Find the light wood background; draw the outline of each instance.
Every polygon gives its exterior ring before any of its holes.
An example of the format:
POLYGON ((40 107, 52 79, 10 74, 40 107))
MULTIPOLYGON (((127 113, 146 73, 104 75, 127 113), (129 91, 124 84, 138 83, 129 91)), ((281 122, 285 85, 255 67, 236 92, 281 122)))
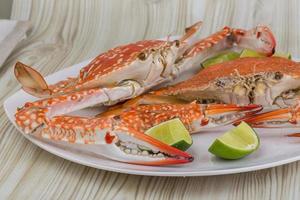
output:
MULTIPOLYGON (((205 24, 201 35, 206 35, 226 25, 244 28, 249 28, 261 23, 269 25, 276 35, 279 49, 290 52, 297 56, 300 52, 299 18, 300 3, 296 0, 268 0, 264 1, 254 0, 227 1, 223 0, 202 0, 198 1, 186 0, 97 0, 14 0, 11 19, 31 20, 34 28, 30 31, 28 39, 20 44, 0 70, 0 105, 10 95, 20 88, 13 76, 12 69, 15 62, 19 60, 34 66, 46 75, 91 57, 118 44, 126 43, 147 38, 158 38, 172 33, 177 34, 181 33, 184 27, 200 19, 204 20, 205 24)), ((115 173, 99 170, 73 163, 55 156, 35 146, 23 138, 9 122, 1 105, 0 112, 0 199, 135 199, 263 199, 300 199, 300 161, 290 164, 270 169, 240 174, 222 176, 179 178, 137 176, 115 173)))

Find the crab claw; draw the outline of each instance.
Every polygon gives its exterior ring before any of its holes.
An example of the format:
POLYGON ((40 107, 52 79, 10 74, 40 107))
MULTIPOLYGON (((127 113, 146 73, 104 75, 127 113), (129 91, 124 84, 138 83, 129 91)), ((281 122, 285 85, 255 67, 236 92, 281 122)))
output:
POLYGON ((105 148, 107 148, 107 153, 102 151, 102 155, 118 161, 129 163, 144 165, 168 165, 188 163, 193 161, 193 156, 185 152, 159 141, 148 135, 131 128, 126 127, 117 127, 113 133, 106 133, 105 137, 107 144, 105 148), (113 142, 111 144, 106 138, 113 138, 113 142))
POLYGON ((289 137, 300 137, 300 133, 293 133, 291 134, 286 135, 289 137))
POLYGON ((295 104, 287 108, 283 108, 270 111, 244 118, 245 119, 241 119, 255 127, 271 128, 280 127, 289 127, 293 126, 295 127, 299 127, 300 117, 300 101, 299 101, 295 104))
POLYGON ((190 154, 177 149, 153 138, 139 130, 132 128, 130 124, 121 122, 119 117, 113 118, 108 117, 96 118, 92 118, 72 116, 56 116, 50 119, 46 109, 34 107, 26 107, 16 113, 16 122, 22 129, 25 133, 49 140, 65 142, 75 145, 84 145, 84 149, 88 151, 92 150, 92 152, 117 161, 145 165, 168 165, 192 162, 193 158, 190 154))
POLYGON ((199 30, 203 22, 201 21, 199 21, 197 22, 189 27, 188 26, 185 30, 186 33, 182 38, 178 39, 182 42, 186 42, 191 41, 189 42, 194 42, 195 38, 196 38, 196 34, 199 30), (192 37, 193 35, 193 39, 192 37))
POLYGON ((242 31, 239 34, 239 29, 236 30, 237 34, 236 35, 239 46, 245 48, 254 49, 259 52, 268 55, 266 56, 270 56, 275 53, 276 41, 274 36, 272 32, 268 27, 264 26, 258 26, 246 32, 242 31))
MULTIPOLYGON (((294 110, 294 108, 282 108, 284 109, 279 109, 254 115, 252 116, 246 117, 240 120, 244 121, 254 127, 267 128, 288 127, 292 125, 293 126, 299 126, 298 122, 300 119, 300 112, 294 110)), ((238 124, 239 122, 235 123, 238 124)))
POLYGON ((262 110, 262 106, 253 104, 251 105, 241 106, 233 104, 210 104, 203 108, 205 115, 204 119, 202 119, 201 126, 209 128, 214 127, 230 124, 238 119, 240 119, 247 116, 252 115, 262 110))

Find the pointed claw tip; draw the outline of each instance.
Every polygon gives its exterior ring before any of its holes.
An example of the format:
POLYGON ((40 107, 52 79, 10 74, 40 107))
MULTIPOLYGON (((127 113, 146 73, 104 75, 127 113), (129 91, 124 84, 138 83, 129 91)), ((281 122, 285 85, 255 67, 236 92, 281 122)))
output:
POLYGON ((233 126, 238 126, 242 121, 243 120, 239 120, 237 121, 232 123, 233 126))
POLYGON ((192 156, 191 156, 187 159, 188 161, 189 162, 190 162, 194 161, 194 157, 192 156))
POLYGON ((191 35, 195 35, 195 34, 200 28, 202 24, 202 21, 199 21, 194 24, 186 28, 185 29, 185 35, 178 41, 182 42, 185 42, 193 36, 191 35))
POLYGON ((174 157, 176 158, 170 158, 172 159, 174 164, 187 163, 193 162, 194 161, 194 157, 191 155, 187 153, 189 155, 185 157, 180 156, 174 157))
POLYGON ((203 23, 202 21, 199 21, 197 22, 193 25, 192 26, 196 28, 194 29, 199 29, 200 27, 203 23))
POLYGON ((185 29, 185 32, 188 32, 192 30, 194 31, 195 29, 195 31, 198 30, 203 23, 202 21, 199 21, 190 26, 185 29))
POLYGON ((186 164, 192 162, 194 159, 194 157, 190 156, 192 157, 184 158, 169 158, 161 160, 145 162, 141 161, 137 162, 132 162, 135 164, 145 165, 152 166, 160 166, 171 165, 186 164))
POLYGON ((276 50, 275 51, 275 46, 272 50, 272 56, 274 54, 276 50))
POLYGON ((300 133, 294 133, 286 135, 288 137, 300 137, 300 133))
POLYGON ((14 68, 14 73, 16 78, 18 79, 18 77, 19 77, 21 72, 19 71, 22 70, 24 68, 24 64, 18 61, 15 65, 14 68))

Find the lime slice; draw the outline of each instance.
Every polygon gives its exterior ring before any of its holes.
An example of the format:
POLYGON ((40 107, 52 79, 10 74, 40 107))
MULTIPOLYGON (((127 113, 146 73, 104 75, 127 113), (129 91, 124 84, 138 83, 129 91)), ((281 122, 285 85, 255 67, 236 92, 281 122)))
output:
POLYGON ((245 49, 243 50, 242 51, 240 55, 241 58, 246 57, 264 57, 266 56, 255 51, 249 49, 245 49))
POLYGON ((235 52, 225 52, 227 53, 222 53, 218 55, 213 57, 206 60, 202 63, 202 66, 205 68, 212 65, 220 63, 227 61, 233 60, 239 58, 239 53, 235 52))
POLYGON ((226 159, 238 159, 248 155, 256 150, 259 146, 259 139, 257 135, 253 129, 247 124, 247 123, 243 122, 241 124, 227 132, 221 136, 217 138, 214 142, 209 148, 209 152, 210 152, 218 157, 220 157, 226 159))
POLYGON ((187 130, 182 122, 177 118, 170 120, 159 124, 147 130, 145 133, 153 137, 158 140, 183 151, 187 150, 192 144, 192 139, 190 135, 188 130, 187 130))
POLYGON ((280 57, 288 59, 291 59, 292 58, 291 53, 276 52, 272 55, 275 57, 280 57))

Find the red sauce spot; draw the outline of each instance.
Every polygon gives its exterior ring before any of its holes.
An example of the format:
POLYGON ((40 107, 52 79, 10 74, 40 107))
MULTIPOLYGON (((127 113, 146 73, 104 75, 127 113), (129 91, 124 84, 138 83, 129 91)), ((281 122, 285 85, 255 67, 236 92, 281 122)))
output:
POLYGON ((115 138, 115 136, 110 134, 110 132, 107 132, 105 136, 105 140, 107 144, 111 144, 112 143, 114 138, 115 138))
POLYGON ((209 120, 204 118, 204 119, 201 120, 201 126, 204 126, 208 124, 209 120))

